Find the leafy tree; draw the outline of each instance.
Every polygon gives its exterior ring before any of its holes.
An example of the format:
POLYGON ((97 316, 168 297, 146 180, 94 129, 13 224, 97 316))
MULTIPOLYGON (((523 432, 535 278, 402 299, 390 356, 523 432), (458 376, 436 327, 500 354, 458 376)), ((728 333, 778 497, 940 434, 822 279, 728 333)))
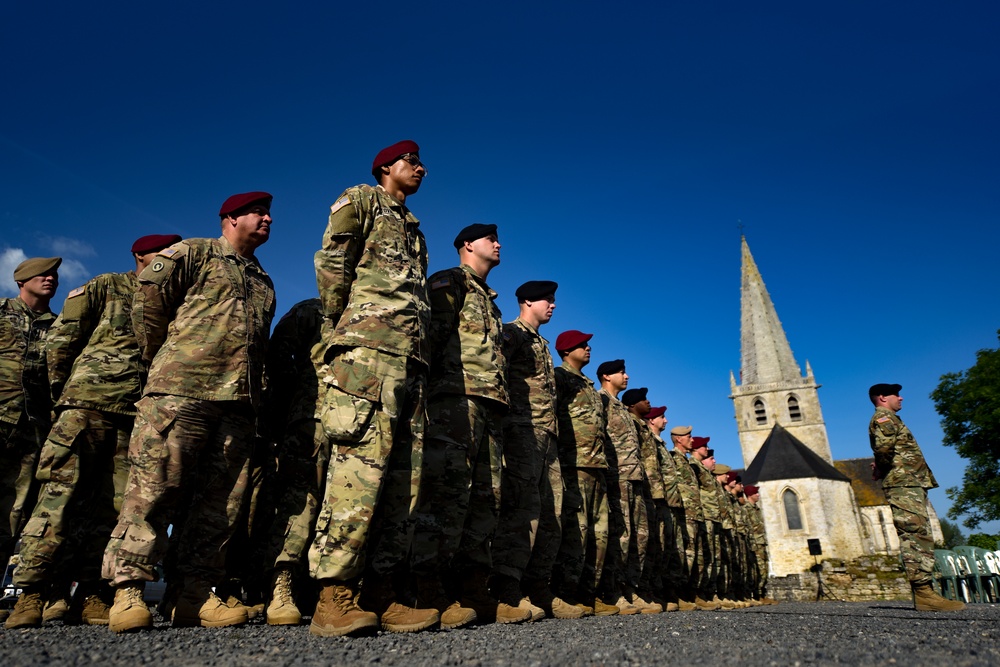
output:
POLYGON ((954 519, 967 515, 964 525, 972 530, 983 522, 1000 519, 1000 348, 978 350, 976 363, 966 371, 942 375, 940 384, 931 394, 936 410, 942 417, 941 425, 944 432, 944 444, 955 448, 959 455, 968 460, 961 487, 947 488, 947 495, 954 502, 947 515, 954 519))
POLYGON ((941 518, 940 522, 943 538, 940 548, 949 549, 953 549, 954 547, 966 544, 966 538, 958 524, 941 518))
POLYGON ((969 545, 992 551, 996 550, 998 547, 998 536, 981 533, 974 533, 969 536, 968 541, 969 545))

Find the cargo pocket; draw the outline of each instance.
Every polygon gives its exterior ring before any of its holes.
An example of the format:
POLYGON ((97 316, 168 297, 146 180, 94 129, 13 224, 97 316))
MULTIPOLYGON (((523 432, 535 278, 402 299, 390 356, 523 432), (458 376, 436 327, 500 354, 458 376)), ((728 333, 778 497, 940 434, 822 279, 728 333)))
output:
POLYGON ((368 399, 352 395, 335 386, 329 386, 324 402, 324 407, 321 421, 325 436, 334 441, 355 440, 365 431, 375 410, 375 404, 368 399))
POLYGON ((22 535, 27 537, 40 538, 45 535, 49 522, 47 517, 33 517, 27 521, 23 530, 22 531, 22 535))
POLYGON ((163 434, 175 421, 177 414, 176 406, 163 397, 146 396, 140 399, 136 404, 137 415, 157 432, 163 434))

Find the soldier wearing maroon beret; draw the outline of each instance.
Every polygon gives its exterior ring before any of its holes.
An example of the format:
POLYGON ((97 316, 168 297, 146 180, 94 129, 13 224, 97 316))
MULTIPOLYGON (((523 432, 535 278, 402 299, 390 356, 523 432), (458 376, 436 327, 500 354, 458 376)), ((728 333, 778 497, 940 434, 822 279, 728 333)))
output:
MULTIPOLYGON (((250 452, 263 384, 263 366, 275 303, 274 286, 254 254, 269 239, 272 222, 270 193, 255 191, 229 196, 219 209, 222 237, 186 239, 159 250, 140 273, 131 318, 141 358, 150 370, 140 399, 130 445, 131 465, 123 506, 105 553, 101 574, 117 588, 109 617, 110 630, 120 632, 152 627, 152 616, 142 600, 143 585, 157 576, 154 567, 166 552, 169 524, 181 500, 178 488, 198 488, 193 501, 186 506, 185 520, 172 526, 177 540, 175 582, 179 583, 172 621, 175 626, 221 627, 246 623, 249 610, 241 605, 229 606, 212 591, 223 580, 226 549, 236 527, 248 481, 250 452)), ((135 255, 171 239, 138 240, 135 255)))
POLYGON ((321 420, 333 451, 342 452, 331 460, 319 515, 329 519, 319 523, 309 556, 310 574, 320 584, 320 594, 309 631, 318 636, 342 636, 381 628, 404 633, 429 628, 440 620, 437 610, 408 607, 397 587, 410 552, 411 512, 422 471, 410 461, 421 461, 430 348, 431 309, 427 277, 428 254, 418 218, 408 208, 410 197, 417 193, 427 172, 415 142, 405 139, 377 152, 370 169, 378 184, 349 187, 330 206, 327 225, 314 261, 323 315, 323 359, 331 371, 323 378, 321 420), (363 576, 366 588, 358 599, 358 580, 363 576))
POLYGON ((46 348, 49 387, 57 418, 44 447, 37 477, 43 481, 31 519, 45 531, 29 530, 23 533, 19 564, 13 576, 23 592, 7 627, 39 627, 43 620, 55 620, 59 609, 69 614, 70 620, 91 624, 107 624, 109 589, 100 580, 101 557, 119 513, 112 497, 93 492, 97 489, 124 488, 128 474, 127 447, 118 446, 129 441, 144 374, 138 343, 129 326, 134 296, 139 284, 136 274, 152 261, 154 253, 182 239, 176 235, 148 235, 136 240, 131 247, 136 271, 102 274, 70 292, 48 336, 46 348), (57 562, 72 563, 74 570, 60 572, 78 583, 72 602, 68 600, 69 590, 54 587, 52 565, 57 562), (65 549, 74 547, 76 551, 68 554, 65 549), (72 535, 69 546, 63 544, 72 535))

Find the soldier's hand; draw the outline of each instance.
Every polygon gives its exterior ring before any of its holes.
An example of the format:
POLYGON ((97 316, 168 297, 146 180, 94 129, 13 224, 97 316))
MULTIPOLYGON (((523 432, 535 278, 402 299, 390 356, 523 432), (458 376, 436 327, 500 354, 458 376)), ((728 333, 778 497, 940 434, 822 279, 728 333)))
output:
POLYGON ((875 481, 882 479, 882 475, 876 463, 873 460, 870 465, 872 472, 872 480, 875 481))

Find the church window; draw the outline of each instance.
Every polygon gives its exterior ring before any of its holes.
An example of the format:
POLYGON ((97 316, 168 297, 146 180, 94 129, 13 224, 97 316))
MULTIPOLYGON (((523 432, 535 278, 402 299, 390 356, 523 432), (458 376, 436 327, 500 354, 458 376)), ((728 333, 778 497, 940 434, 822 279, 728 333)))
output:
POLYGON ((790 421, 795 422, 802 421, 802 415, 798 400, 795 396, 788 396, 788 406, 790 421))
POLYGON ((787 525, 789 530, 800 530, 803 528, 798 498, 796 493, 790 489, 786 489, 782 495, 782 499, 785 511, 787 525))
POLYGON ((767 423, 766 407, 762 399, 758 398, 753 402, 753 407, 757 425, 766 425, 767 423))

